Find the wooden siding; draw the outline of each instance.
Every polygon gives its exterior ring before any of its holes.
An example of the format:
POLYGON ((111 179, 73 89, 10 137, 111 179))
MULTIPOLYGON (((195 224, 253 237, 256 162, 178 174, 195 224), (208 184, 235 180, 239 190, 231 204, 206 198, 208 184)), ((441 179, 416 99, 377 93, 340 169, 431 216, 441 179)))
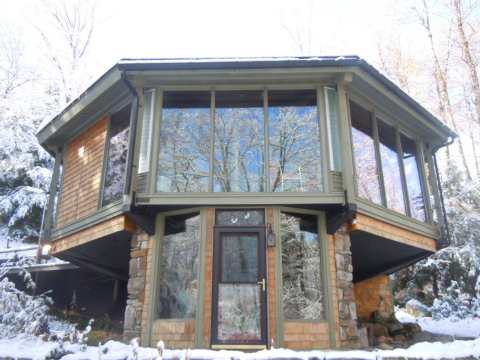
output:
POLYGON ((66 150, 63 183, 57 217, 56 227, 61 228, 68 224, 92 214, 97 210, 99 197, 101 188, 101 181, 106 138, 107 136, 108 118, 104 117, 71 141, 66 150))
POLYGON ((135 226, 125 215, 121 215, 105 221, 65 237, 57 239, 52 243, 52 247, 50 251, 51 256, 61 252, 92 241, 106 236, 120 231, 124 231, 134 232, 135 226))
POLYGON ((357 308, 357 314, 360 319, 370 320, 375 312, 377 312, 383 317, 388 318, 393 312, 393 297, 390 285, 390 279, 388 275, 380 275, 354 284, 355 296, 357 308))
POLYGON ((373 218, 363 214, 357 214, 356 223, 351 226, 350 230, 352 231, 359 230, 402 243, 408 245, 434 252, 436 251, 436 240, 419 234, 414 232, 373 218))

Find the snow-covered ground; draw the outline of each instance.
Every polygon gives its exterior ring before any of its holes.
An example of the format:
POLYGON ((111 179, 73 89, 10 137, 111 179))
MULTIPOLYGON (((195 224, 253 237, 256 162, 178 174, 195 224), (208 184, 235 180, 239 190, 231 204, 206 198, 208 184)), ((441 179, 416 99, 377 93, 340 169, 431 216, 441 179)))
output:
MULTIPOLYGON (((266 350, 253 353, 245 353, 237 351, 189 350, 164 350, 163 359, 195 359, 216 360, 229 359, 249 360, 258 359, 264 360, 271 359, 309 359, 313 358, 330 359, 353 358, 357 359, 374 360, 385 358, 399 358, 403 357, 414 358, 443 359, 447 358, 451 359, 472 356, 476 357, 480 356, 480 339, 466 341, 455 341, 448 343, 418 343, 407 349, 364 351, 296 351, 281 349, 266 350)), ((64 349, 72 354, 64 355, 60 360, 121 360, 128 359, 149 360, 160 359, 158 351, 153 348, 139 348, 110 340, 105 345, 97 347, 86 347, 82 352, 81 345, 65 345, 64 349), (135 351, 138 357, 134 356, 135 351)), ((0 340, 0 358, 9 357, 13 358, 44 359, 58 348, 58 344, 51 342, 45 342, 33 337, 16 337, 18 338, 0 340)))
POLYGON ((395 313, 397 319, 403 323, 416 323, 425 331, 435 334, 466 338, 475 338, 480 337, 480 318, 451 319, 449 318, 435 320, 431 317, 420 317, 416 318, 410 314, 399 308, 395 313))

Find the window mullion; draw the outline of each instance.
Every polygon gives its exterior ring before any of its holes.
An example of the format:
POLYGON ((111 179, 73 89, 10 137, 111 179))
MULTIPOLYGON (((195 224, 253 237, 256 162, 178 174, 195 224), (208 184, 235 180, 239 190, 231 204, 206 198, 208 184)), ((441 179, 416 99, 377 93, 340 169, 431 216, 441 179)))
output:
POLYGON ((215 150, 215 90, 213 87, 211 90, 211 95, 210 118, 210 153, 209 155, 210 159, 209 174, 209 178, 208 191, 213 193, 214 182, 215 150))
POLYGON ((373 109, 371 113, 372 128, 373 132, 374 139, 377 174, 379 180, 380 190, 381 197, 383 206, 387 207, 386 193, 384 180, 383 173, 381 155, 380 150, 380 146, 378 128, 378 121, 376 115, 375 109, 373 109))
POLYGON ((328 129, 326 120, 328 115, 328 109, 324 100, 323 94, 322 87, 318 87, 316 92, 317 98, 317 114, 319 121, 319 128, 318 141, 320 141, 321 157, 321 166, 322 172, 321 176, 322 182, 322 187, 324 192, 330 192, 329 185, 329 168, 330 170, 329 160, 330 156, 329 151, 329 146, 331 146, 328 140, 328 129))
POLYGON ((395 132, 396 144, 398 160, 400 167, 401 180, 402 184, 405 209, 405 211, 407 216, 412 216, 410 205, 410 199, 407 185, 406 176, 403 159, 403 150, 400 137, 400 133, 398 129, 399 128, 395 128, 395 132))
POLYGON ((157 170, 159 158, 159 148, 161 124, 161 116, 163 104, 163 91, 157 90, 154 97, 153 123, 152 138, 153 136, 152 147, 150 157, 150 165, 149 188, 149 193, 152 194, 156 192, 156 188, 157 170))
POLYGON ((270 149, 269 140, 269 123, 268 100, 268 90, 266 87, 263 92, 263 96, 264 118, 264 175, 264 187, 266 193, 271 191, 270 187, 270 183, 269 168, 270 164, 269 147, 270 149))

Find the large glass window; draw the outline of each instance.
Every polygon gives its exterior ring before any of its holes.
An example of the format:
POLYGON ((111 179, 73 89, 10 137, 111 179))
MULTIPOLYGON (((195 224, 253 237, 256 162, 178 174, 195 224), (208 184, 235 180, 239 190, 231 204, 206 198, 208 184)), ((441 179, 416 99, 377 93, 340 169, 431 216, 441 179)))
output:
POLYGON ((426 219, 425 206, 420 176, 416 144, 415 142, 402 134, 400 134, 403 155, 402 156, 408 192, 411 216, 421 221, 425 221, 426 219))
POLYGON ((296 91, 271 91, 268 96, 269 108, 269 152, 270 162, 269 167, 270 187, 272 192, 294 191, 299 192, 322 191, 320 140, 319 118, 315 91, 311 90, 296 91))
POLYGON ((215 153, 214 176, 214 192, 263 192, 265 184, 264 167, 264 120, 262 91, 227 91, 215 93, 215 132, 214 147, 215 153))
POLYGON ((294 320, 308 320, 323 319, 325 315, 321 271, 320 244, 318 233, 317 216, 293 213, 281 212, 281 219, 282 274, 283 285, 282 290, 282 296, 283 308, 285 319, 294 320))
POLYGON ((327 121, 328 135, 330 147, 330 166, 331 170, 338 171, 342 171, 341 154, 341 148, 340 135, 338 113, 338 103, 337 92, 335 88, 325 87, 325 97, 326 107, 327 121))
POLYGON ((150 160, 151 150, 151 145, 153 124, 154 108, 154 90, 149 90, 144 93, 144 97, 142 125, 141 138, 139 160, 138 173, 144 173, 149 171, 150 160))
POLYGON ((352 141, 358 190, 358 195, 370 201, 378 204, 382 204, 379 179, 377 171, 377 167, 375 151, 375 144, 373 132, 372 114, 368 111, 353 102, 350 102, 350 112, 352 127, 352 141))
POLYGON ((129 120, 131 107, 130 104, 111 116, 109 133, 107 161, 106 168, 102 200, 102 206, 110 204, 116 201, 121 200, 125 184, 126 164, 128 152, 129 128, 129 120))
POLYGON ((387 207, 402 213, 405 213, 405 206, 403 192, 401 169, 400 170, 401 165, 399 160, 397 148, 396 133, 395 129, 392 127, 379 120, 378 122, 379 146, 385 190, 385 194, 387 203, 387 207))
POLYGON ((165 219, 165 229, 161 249, 160 272, 159 290, 158 313, 159 317, 163 319, 175 319, 194 318, 198 291, 198 270, 200 239, 200 215, 196 213, 182 215, 168 216, 165 219))
POLYGON ((166 192, 203 192, 208 191, 210 144, 210 92, 165 92, 163 98, 163 106, 161 118, 157 184, 157 191, 166 192))
POLYGON ((55 180, 55 184, 54 193, 52 194, 53 198, 53 203, 50 218, 50 226, 53 228, 55 225, 56 221, 56 217, 58 209, 60 195, 63 177, 63 159, 61 154, 56 155, 62 157, 62 159, 59 160, 60 162, 56 179, 55 180))

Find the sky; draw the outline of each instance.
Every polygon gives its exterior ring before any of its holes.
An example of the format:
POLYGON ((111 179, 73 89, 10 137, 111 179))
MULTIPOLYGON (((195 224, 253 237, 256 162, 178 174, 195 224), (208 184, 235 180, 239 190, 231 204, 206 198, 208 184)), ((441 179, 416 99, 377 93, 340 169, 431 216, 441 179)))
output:
MULTIPOLYGON (((325 1, 321 0, 256 0, 235 1, 231 0, 137 0, 133 1, 113 0, 97 0, 97 24, 89 54, 92 67, 92 76, 98 76, 121 58, 136 57, 230 57, 302 55, 297 42, 292 39, 299 34, 304 46, 303 55, 323 55, 356 54, 368 59, 374 59, 379 36, 395 33, 397 29, 398 10, 393 0, 370 0, 366 1, 350 0, 325 1)), ((20 28, 27 41, 33 44, 41 44, 33 26, 42 26, 45 22, 38 0, 3 0, 0 24, 20 28)), ((39 45, 38 51, 43 51, 39 45)))

